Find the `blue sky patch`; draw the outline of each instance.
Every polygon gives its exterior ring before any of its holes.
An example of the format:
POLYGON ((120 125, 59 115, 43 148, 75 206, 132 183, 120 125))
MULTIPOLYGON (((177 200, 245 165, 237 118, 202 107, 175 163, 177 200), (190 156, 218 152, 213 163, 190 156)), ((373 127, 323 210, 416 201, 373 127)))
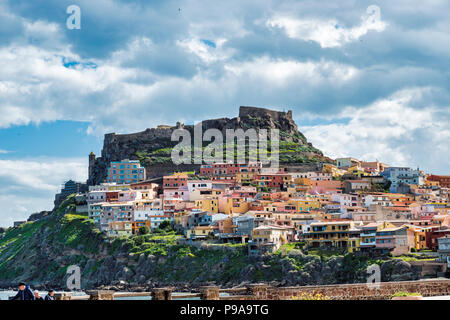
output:
POLYGON ((81 66, 81 68, 92 69, 96 69, 98 65, 92 62, 81 62, 73 60, 70 60, 65 57, 63 57, 62 62, 64 67, 67 68, 71 68, 75 69, 77 66, 81 66))
POLYGON ((86 131, 89 125, 89 122, 71 121, 56 121, 54 122, 46 122, 39 125, 31 124, 11 127, 6 129, 0 129, 0 150, 9 151, 0 154, 0 159, 18 159, 34 157, 68 157, 79 157, 84 155, 88 156, 91 151, 98 153, 102 146, 103 138, 91 135, 87 135, 86 131))
POLYGON ((216 45, 213 41, 205 39, 200 40, 205 44, 213 48, 216 48, 216 45))

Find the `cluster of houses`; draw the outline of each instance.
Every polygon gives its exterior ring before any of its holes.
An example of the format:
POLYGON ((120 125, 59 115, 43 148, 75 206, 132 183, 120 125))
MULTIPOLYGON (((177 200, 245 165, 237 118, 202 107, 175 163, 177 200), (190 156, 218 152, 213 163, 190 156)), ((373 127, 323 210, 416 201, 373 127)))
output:
POLYGON ((449 202, 450 176, 427 175, 418 169, 391 167, 377 161, 366 162, 351 158, 336 159, 336 164, 322 164, 319 171, 298 172, 290 168, 265 168, 258 162, 242 164, 230 163, 218 163, 201 166, 199 172, 186 173, 181 172, 162 177, 162 181, 147 180, 143 169, 138 162, 127 160, 111 163, 105 183, 90 187, 84 195, 87 204, 84 208, 102 231, 112 237, 139 234, 144 228, 152 231, 168 220, 179 233, 184 235, 183 241, 209 241, 225 243, 243 243, 249 245, 249 255, 275 251, 284 244, 292 242, 303 242, 306 248, 338 249, 352 252, 401 255, 413 251, 426 250, 438 250, 440 240, 444 243, 450 234, 450 207, 449 202))

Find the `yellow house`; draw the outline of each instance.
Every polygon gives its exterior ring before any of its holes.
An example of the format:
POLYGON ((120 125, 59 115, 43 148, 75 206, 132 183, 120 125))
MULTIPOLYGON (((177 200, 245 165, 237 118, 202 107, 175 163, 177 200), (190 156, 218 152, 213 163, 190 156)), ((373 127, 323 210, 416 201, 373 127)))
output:
POLYGON ((226 199, 225 212, 225 214, 233 214, 237 213, 241 214, 245 213, 249 211, 250 203, 246 202, 244 198, 238 197, 230 197, 226 199))
POLYGON ((440 183, 439 185, 439 181, 434 181, 424 180, 423 183, 424 186, 429 187, 439 187, 440 183))
POLYGON ((288 230, 284 228, 275 226, 260 226, 252 230, 252 240, 250 243, 250 251, 259 250, 265 252, 273 252, 280 248, 284 244, 288 242, 288 230))
POLYGON ((302 178, 298 177, 300 178, 294 178, 293 181, 296 186, 311 186, 312 184, 311 180, 308 178, 302 178))
POLYGON ((247 185, 253 183, 253 182, 255 175, 254 173, 248 172, 242 172, 236 174, 236 182, 239 184, 247 185))
POLYGON ((329 222, 317 222, 311 223, 310 228, 311 231, 305 235, 306 244, 310 247, 326 247, 347 248, 349 238, 350 228, 354 226, 354 221, 331 221, 329 222))
POLYGON ((186 230, 186 238, 194 240, 199 239, 205 239, 209 236, 213 236, 214 234, 214 229, 210 226, 198 226, 191 229, 186 230))
POLYGON ((295 206, 296 210, 296 212, 308 212, 312 210, 321 208, 320 200, 307 198, 305 199, 291 199, 287 201, 287 205, 288 204, 292 206, 295 206))
POLYGON ((431 227, 425 228, 411 225, 407 226, 414 232, 414 248, 417 250, 430 249, 427 247, 426 238, 426 231, 430 232, 431 231, 431 227))
POLYGON ((331 173, 332 177, 341 177, 345 172, 344 170, 337 168, 338 167, 332 164, 328 164, 324 163, 322 167, 322 172, 325 173, 331 173))
POLYGON ((360 235, 361 230, 357 228, 353 227, 351 227, 349 231, 349 237, 347 245, 347 251, 350 253, 354 253, 360 251, 360 244, 361 240, 360 235))
POLYGON ((358 166, 353 166, 348 169, 347 172, 355 176, 361 177, 367 175, 369 175, 358 166))
POLYGON ((177 212, 177 211, 173 213, 174 220, 174 224, 177 225, 177 224, 180 225, 182 224, 182 217, 187 215, 190 213, 186 211, 181 211, 177 212))
POLYGON ((206 211, 215 213, 219 213, 218 199, 209 198, 205 198, 205 199, 196 200, 195 202, 195 206, 203 211, 206 211))

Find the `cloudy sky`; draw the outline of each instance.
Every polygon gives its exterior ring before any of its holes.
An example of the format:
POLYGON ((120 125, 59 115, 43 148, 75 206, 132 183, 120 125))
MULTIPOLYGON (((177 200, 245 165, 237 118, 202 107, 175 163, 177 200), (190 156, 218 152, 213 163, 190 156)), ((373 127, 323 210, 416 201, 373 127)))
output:
POLYGON ((240 105, 262 106, 282 110, 291 109, 298 126, 311 142, 331 157, 352 156, 365 160, 377 159, 392 165, 419 167, 429 172, 450 174, 450 77, 450 24, 447 1, 436 0, 426 5, 420 0, 374 1, 310 1, 250 0, 240 1, 100 0, 0 0, 0 209, 0 226, 25 218, 33 211, 51 209, 54 194, 65 179, 72 178, 83 180, 87 178, 87 156, 90 151, 100 152, 103 134, 109 132, 134 132, 161 124, 190 123, 212 117, 236 116, 240 105), (68 29, 66 8, 74 4, 81 8, 81 29, 68 29))

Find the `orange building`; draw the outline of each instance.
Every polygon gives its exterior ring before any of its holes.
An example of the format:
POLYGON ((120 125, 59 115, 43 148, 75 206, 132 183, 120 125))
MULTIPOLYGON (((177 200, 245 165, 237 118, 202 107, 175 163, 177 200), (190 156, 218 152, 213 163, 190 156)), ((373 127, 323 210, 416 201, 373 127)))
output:
POLYGON ((149 220, 145 221, 137 221, 131 222, 132 224, 132 234, 139 234, 139 230, 140 228, 145 226, 148 227, 148 230, 151 230, 151 224, 149 220))
POLYGON ((429 181, 434 181, 439 182, 440 187, 450 188, 450 176, 435 175, 431 175, 427 177, 428 182, 429 181))
POLYGON ((163 187, 164 189, 173 188, 178 188, 183 186, 187 186, 188 175, 186 174, 173 174, 175 175, 168 176, 164 176, 163 179, 163 187))

